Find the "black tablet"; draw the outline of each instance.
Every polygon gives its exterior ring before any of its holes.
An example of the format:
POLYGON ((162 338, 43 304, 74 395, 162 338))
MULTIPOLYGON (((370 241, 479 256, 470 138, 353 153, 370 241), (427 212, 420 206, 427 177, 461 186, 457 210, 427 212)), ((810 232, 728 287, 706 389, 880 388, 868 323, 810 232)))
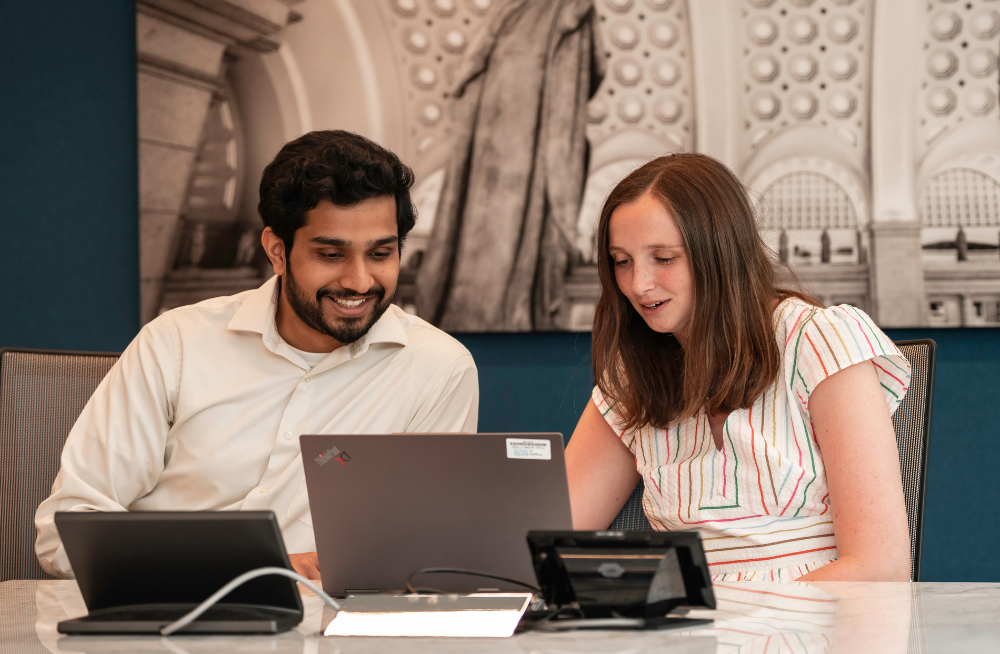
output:
MULTIPOLYGON (((159 633, 159 629, 175 621, 235 577, 253 569, 271 565, 292 570, 274 514, 269 511, 249 512, 59 512, 54 519, 89 612, 87 616, 58 623, 58 631, 67 634, 104 633, 159 633)), ((231 592, 211 609, 178 633, 275 633, 291 629, 302 621, 303 607, 295 581, 284 577, 268 576, 252 580, 231 592)))

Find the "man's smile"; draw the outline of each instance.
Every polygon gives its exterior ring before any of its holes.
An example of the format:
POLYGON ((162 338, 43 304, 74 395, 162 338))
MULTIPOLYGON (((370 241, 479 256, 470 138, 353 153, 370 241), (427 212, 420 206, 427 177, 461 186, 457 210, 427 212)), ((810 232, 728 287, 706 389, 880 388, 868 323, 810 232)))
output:
POLYGON ((365 315, 368 311, 370 307, 377 299, 375 296, 367 296, 347 298, 341 298, 330 295, 326 295, 322 298, 330 301, 335 313, 340 316, 346 318, 354 318, 365 315))
POLYGON ((335 302, 343 306, 348 307, 356 307, 363 303, 363 302, 369 298, 363 298, 352 300, 333 298, 335 302))

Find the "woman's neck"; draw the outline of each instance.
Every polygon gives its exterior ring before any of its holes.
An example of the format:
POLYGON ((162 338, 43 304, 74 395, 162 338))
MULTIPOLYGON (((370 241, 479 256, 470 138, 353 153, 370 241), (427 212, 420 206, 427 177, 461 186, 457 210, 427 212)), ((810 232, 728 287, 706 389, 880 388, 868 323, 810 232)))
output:
POLYGON ((673 335, 682 349, 686 349, 687 339, 688 341, 688 334, 686 329, 676 332, 674 332, 673 335))

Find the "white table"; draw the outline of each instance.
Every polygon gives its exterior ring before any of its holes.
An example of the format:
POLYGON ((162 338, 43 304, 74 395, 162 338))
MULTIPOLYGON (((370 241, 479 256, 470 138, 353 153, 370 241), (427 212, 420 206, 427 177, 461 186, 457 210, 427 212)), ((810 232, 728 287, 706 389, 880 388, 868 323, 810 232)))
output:
POLYGON ((550 634, 529 633, 506 639, 323 638, 319 633, 333 615, 314 595, 304 590, 305 620, 296 630, 276 636, 175 636, 170 638, 125 636, 67 637, 56 632, 56 622, 87 613, 74 581, 10 581, 0 584, 0 652, 79 652, 86 653, 135 652, 204 653, 249 652, 358 654, 379 652, 422 653, 480 652, 488 654, 642 654, 658 652, 693 654, 725 653, 830 652, 869 653, 1000 652, 1000 584, 946 583, 805 583, 727 582, 715 584, 719 610, 694 613, 693 617, 713 617, 713 627, 692 632, 651 632, 603 631, 550 634))

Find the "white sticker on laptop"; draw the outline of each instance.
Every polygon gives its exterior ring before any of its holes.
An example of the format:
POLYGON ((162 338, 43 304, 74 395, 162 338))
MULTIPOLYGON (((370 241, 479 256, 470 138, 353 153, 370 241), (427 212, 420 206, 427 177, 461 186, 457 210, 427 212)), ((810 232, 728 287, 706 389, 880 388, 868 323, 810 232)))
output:
POLYGON ((506 441, 507 457, 510 459, 522 459, 551 460, 551 446, 550 441, 542 439, 529 439, 507 438, 506 441))

